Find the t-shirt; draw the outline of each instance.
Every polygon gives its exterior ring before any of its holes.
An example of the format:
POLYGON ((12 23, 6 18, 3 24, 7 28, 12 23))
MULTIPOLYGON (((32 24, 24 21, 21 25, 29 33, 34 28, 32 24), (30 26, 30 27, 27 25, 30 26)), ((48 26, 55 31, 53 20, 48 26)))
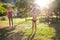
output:
POLYGON ((8 10, 8 17, 12 17, 12 10, 8 10))

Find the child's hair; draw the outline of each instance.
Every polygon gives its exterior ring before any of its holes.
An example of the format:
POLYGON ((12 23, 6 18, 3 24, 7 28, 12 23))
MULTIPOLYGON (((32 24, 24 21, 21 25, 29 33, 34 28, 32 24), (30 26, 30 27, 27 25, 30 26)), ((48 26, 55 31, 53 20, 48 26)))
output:
POLYGON ((8 10, 13 9, 10 7, 8 7, 8 10))

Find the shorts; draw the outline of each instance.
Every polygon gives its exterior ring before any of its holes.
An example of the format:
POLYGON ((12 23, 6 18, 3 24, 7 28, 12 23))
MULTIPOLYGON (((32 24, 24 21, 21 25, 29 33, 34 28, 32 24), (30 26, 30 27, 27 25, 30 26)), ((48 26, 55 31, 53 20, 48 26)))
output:
POLYGON ((12 18, 12 15, 8 15, 8 18, 12 18))
POLYGON ((36 20, 31 20, 34 22, 36 22, 36 20))
POLYGON ((12 18, 12 16, 8 16, 8 18, 12 18))

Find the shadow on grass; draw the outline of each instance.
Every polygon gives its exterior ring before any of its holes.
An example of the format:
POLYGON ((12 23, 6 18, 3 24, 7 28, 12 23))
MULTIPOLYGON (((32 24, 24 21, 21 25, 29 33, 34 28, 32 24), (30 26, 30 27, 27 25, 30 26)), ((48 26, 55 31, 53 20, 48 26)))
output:
POLYGON ((8 36, 7 37, 5 40, 23 40, 24 36, 24 32, 20 31, 22 32, 13 33, 8 36))
POLYGON ((5 28, 0 28, 0 40, 4 40, 4 38, 5 38, 9 35, 8 31, 9 32, 12 30, 9 31, 8 29, 7 31, 8 27, 5 28))
POLYGON ((33 40, 36 33, 34 32, 35 33, 31 33, 27 39, 28 40, 33 40))
POLYGON ((55 28, 56 32, 56 36, 52 39, 56 40, 60 40, 60 22, 56 23, 53 23, 49 24, 49 26, 55 28))

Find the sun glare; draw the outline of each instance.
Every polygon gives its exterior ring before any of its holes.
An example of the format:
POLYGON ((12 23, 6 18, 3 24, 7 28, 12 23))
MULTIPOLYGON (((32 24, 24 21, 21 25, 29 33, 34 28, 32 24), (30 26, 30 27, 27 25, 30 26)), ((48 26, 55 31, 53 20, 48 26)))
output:
POLYGON ((47 6, 52 2, 55 0, 35 0, 35 3, 41 7, 42 8, 46 7, 47 6))

